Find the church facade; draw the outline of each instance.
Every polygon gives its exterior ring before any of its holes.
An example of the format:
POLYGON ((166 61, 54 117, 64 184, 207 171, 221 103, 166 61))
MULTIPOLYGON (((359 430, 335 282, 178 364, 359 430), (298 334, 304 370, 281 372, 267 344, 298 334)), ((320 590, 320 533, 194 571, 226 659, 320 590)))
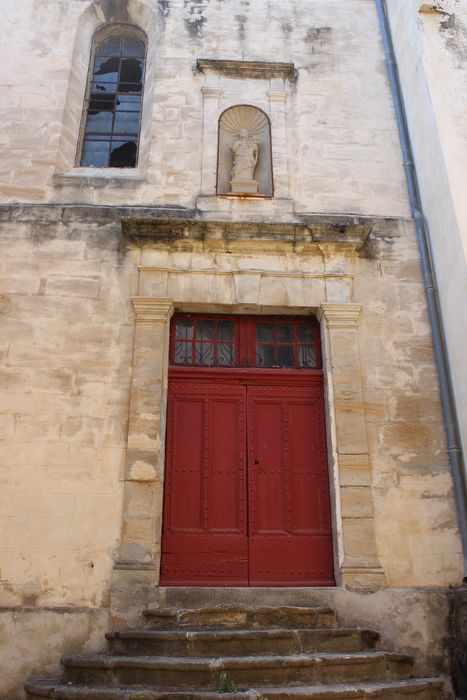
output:
MULTIPOLYGON (((2 123, 1 242, 0 338, 2 515, 0 610, 2 666, 0 697, 18 698, 26 675, 56 673, 61 653, 102 647, 106 630, 135 625, 144 607, 162 605, 179 587, 212 589, 212 602, 228 602, 231 589, 288 603, 331 605, 346 624, 380 629, 386 647, 416 654, 420 673, 451 677, 454 597, 465 576, 459 509, 464 476, 452 473, 419 250, 376 7, 373 0, 30 0, 5 3, 4 12, 11 39, 7 49, 2 123)), ((429 224, 457 414, 466 416, 464 348, 465 224, 460 186, 465 145, 438 117, 443 95, 434 66, 440 55, 455 62, 456 80, 466 79, 460 55, 465 17, 461 8, 387 1, 425 212, 429 224), (421 76, 412 73, 427 36, 435 36, 421 76), (426 93, 434 99, 432 113, 422 112, 426 93), (445 221, 451 221, 452 243, 445 247, 445 221)), ((449 113, 454 116, 463 98, 448 90, 449 113)))

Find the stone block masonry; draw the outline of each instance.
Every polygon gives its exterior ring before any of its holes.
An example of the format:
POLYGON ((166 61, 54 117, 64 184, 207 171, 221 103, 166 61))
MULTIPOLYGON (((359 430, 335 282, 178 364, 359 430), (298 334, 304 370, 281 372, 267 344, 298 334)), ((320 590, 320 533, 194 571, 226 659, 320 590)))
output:
MULTIPOLYGON (((321 322, 337 587, 324 592, 294 591, 298 604, 331 603, 346 624, 382 627, 386 647, 417 653, 422 673, 447 673, 448 588, 461 583, 462 561, 422 280, 374 3, 369 0, 202 0, 29 0, 2 0, 3 31, 8 39, 1 67, 0 286, 0 605, 7 646, 0 651, 8 669, 0 681, 0 697, 17 700, 26 673, 55 671, 59 654, 84 647, 99 651, 105 628, 134 620, 144 605, 178 594, 158 588, 163 493, 168 326, 173 311, 267 314, 315 314, 321 322), (94 31, 111 22, 137 24, 148 39, 139 161, 135 169, 76 168, 76 153, 94 31), (249 198, 216 196, 218 119, 225 109, 244 103, 264 111, 270 121, 274 198, 249 198)), ((454 220, 442 162, 429 160, 439 151, 436 133, 422 126, 424 155, 426 192, 443 191, 442 204, 430 218, 442 234, 435 258, 459 262, 458 245, 446 244, 445 222, 454 220)), ((392 0, 402 54, 416 44, 404 3, 392 0)), ((445 39, 459 39, 459 26, 441 29, 426 28, 438 54, 445 39)), ((430 103, 417 98, 414 114, 429 114, 430 103)), ((401 72, 415 96, 413 73, 401 72)), ((419 67, 419 60, 406 60, 406 67, 419 67)), ((431 14, 423 22, 441 21, 431 14)))

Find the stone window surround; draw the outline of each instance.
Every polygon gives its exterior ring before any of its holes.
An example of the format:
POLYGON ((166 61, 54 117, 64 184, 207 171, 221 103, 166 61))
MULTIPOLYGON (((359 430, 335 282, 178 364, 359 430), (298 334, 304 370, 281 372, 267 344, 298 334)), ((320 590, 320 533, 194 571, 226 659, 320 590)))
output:
MULTIPOLYGON (((107 40, 113 37, 135 39, 143 43, 145 48, 144 60, 145 68, 142 78, 142 86, 141 97, 143 106, 144 102, 147 46, 147 35, 135 25, 126 23, 126 24, 112 22, 104 25, 94 33, 88 73, 87 86, 83 108, 77 148, 75 158, 75 169, 83 167, 80 164, 83 153, 83 147, 89 110, 88 102, 92 88, 93 78, 96 59, 96 52, 99 46, 107 40)), ((141 110, 137 141, 138 151, 137 165, 133 168, 111 168, 118 171, 126 170, 131 173, 138 169, 138 164, 140 160, 139 146, 141 126, 142 111, 141 110)), ((102 169, 106 171, 110 168, 106 167, 102 169)), ((90 167, 91 171, 97 169, 90 167)))
MULTIPOLYGON (((120 617, 131 616, 128 600, 129 589, 139 592, 139 606, 150 603, 151 593, 158 586, 162 522, 165 436, 170 320, 175 310, 215 311, 217 305, 223 313, 241 311, 241 305, 196 303, 184 304, 171 298, 138 296, 132 298, 136 319, 128 439, 124 475, 124 501, 122 535, 118 558, 114 568, 112 587, 112 607, 120 617)), ((323 303, 307 312, 316 314, 321 326, 331 493, 333 516, 336 585, 363 590, 376 590, 384 585, 384 572, 377 559, 371 491, 371 466, 366 431, 358 337, 358 328, 362 305, 353 303, 323 303)), ((246 304, 248 313, 273 313, 272 309, 246 304)), ((280 313, 303 314, 304 308, 291 306, 280 313)))
POLYGON ((87 184, 94 186, 106 186, 109 182, 118 181, 122 186, 135 187, 146 179, 149 156, 154 88, 156 75, 156 51, 160 29, 154 9, 144 0, 134 0, 128 7, 129 16, 121 19, 106 13, 105 5, 95 2, 86 9, 79 19, 71 61, 70 75, 63 113, 63 117, 53 181, 56 185, 87 184), (91 168, 75 166, 82 127, 83 106, 88 83, 88 77, 93 55, 94 38, 98 33, 108 30, 112 31, 112 24, 124 31, 125 27, 135 30, 146 37, 147 51, 140 133, 139 155, 137 168, 91 168))

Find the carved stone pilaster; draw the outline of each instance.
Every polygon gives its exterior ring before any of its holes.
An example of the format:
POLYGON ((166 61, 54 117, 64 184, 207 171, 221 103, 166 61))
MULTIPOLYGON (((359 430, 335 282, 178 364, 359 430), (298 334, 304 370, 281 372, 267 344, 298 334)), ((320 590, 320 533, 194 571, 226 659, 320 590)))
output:
POLYGON ((335 449, 334 458, 337 462, 342 529, 340 536, 342 551, 340 570, 342 582, 349 587, 370 590, 384 586, 384 571, 378 562, 374 526, 374 515, 371 488, 371 463, 366 428, 366 420, 358 337, 358 322, 362 307, 358 304, 322 304, 317 314, 322 326, 322 338, 329 397, 329 410, 334 413, 335 420, 331 421, 335 427, 335 449))
POLYGON ((136 314, 136 321, 128 432, 124 477, 124 511, 120 554, 117 566, 147 566, 155 563, 155 536, 156 526, 160 520, 162 487, 161 482, 164 466, 165 407, 166 403, 169 329, 169 323, 173 310, 173 299, 144 297, 134 297, 132 301, 136 314))

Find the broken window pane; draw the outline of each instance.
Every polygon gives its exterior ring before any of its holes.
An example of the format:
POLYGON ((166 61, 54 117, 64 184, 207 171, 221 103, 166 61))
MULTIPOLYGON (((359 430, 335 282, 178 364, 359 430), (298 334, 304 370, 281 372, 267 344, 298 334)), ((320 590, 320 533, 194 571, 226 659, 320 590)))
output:
POLYGON ((92 93, 90 98, 88 115, 89 114, 97 113, 101 111, 108 111, 113 112, 115 105, 115 98, 111 95, 104 95, 92 93))
POLYGON ((102 94, 103 93, 108 93, 115 94, 117 91, 117 83, 113 82, 107 82, 99 80, 95 80, 92 84, 91 89, 92 93, 102 94))
POLYGON ((117 82, 118 80, 119 59, 115 57, 111 58, 106 58, 96 59, 93 73, 95 77, 98 76, 102 76, 102 79, 109 82, 117 82))
POLYGON ((109 167, 135 167, 136 163, 137 146, 135 141, 128 141, 124 142, 120 141, 113 141, 111 152, 110 151, 109 167))
POLYGON ((131 58, 132 59, 123 59, 121 63, 120 76, 120 81, 132 83, 141 83, 142 78, 143 74, 143 61, 131 58))
POLYGON ((138 95, 119 95, 117 99, 116 110, 119 111, 139 111, 141 107, 141 97, 138 95))

